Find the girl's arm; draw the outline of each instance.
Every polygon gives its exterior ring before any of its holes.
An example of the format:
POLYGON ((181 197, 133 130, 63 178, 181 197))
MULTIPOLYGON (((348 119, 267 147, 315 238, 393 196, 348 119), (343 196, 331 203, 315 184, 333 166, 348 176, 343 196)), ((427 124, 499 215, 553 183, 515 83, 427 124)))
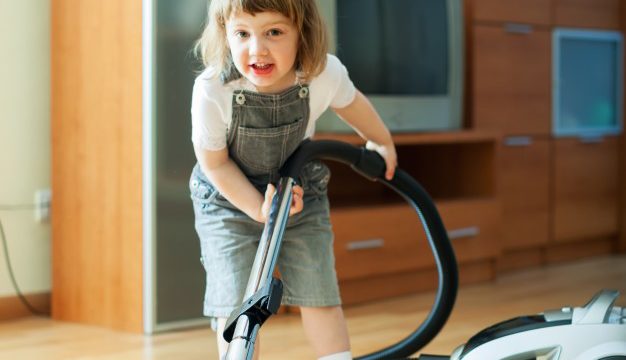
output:
POLYGON ((355 97, 351 104, 343 108, 333 108, 334 111, 345 121, 363 138, 369 142, 366 148, 377 151, 385 160, 386 166, 385 179, 392 180, 397 164, 397 157, 395 147, 390 133, 373 106, 361 92, 357 90, 355 97))
MULTIPOLYGON (((194 146, 195 153, 201 168, 204 173, 216 188, 229 202, 256 221, 263 222, 266 220, 271 202, 274 192, 273 186, 269 186, 264 198, 258 191, 249 181, 237 165, 229 157, 227 148, 215 151, 210 151, 194 146)), ((298 186, 294 187, 293 200, 290 212, 290 216, 302 210, 302 188, 298 186)))

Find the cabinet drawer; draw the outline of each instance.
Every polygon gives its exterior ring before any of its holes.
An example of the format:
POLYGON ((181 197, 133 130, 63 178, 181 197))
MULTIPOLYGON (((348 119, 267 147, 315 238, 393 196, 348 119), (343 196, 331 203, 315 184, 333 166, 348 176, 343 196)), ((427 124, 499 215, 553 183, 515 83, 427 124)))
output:
POLYGON ((426 266, 434 263, 420 220, 416 213, 409 205, 399 204, 395 205, 373 206, 365 208, 354 207, 331 210, 331 220, 335 237, 335 248, 336 266, 338 277, 343 280, 368 276, 401 272, 426 266))
POLYGON ((490 199, 441 201, 437 205, 451 242, 454 248, 456 257, 459 263, 469 262, 496 257, 500 253, 499 246, 500 230, 499 226, 500 218, 500 209, 497 201, 490 199))
POLYGON ((502 246, 506 249, 519 249, 548 244, 549 235, 549 225, 550 209, 549 209, 550 140, 527 137, 510 137, 503 140, 500 147, 500 155, 498 163, 498 174, 502 213, 502 246))
POLYGON ((581 27, 620 30, 620 0, 555 0, 555 25, 567 27, 581 27))
POLYGON ((554 182, 554 240, 560 242, 610 236, 618 234, 618 211, 619 191, 618 184, 619 152, 618 139, 613 137, 604 139, 599 142, 586 143, 578 139, 559 139, 555 141, 554 182))
POLYGON ((511 22, 550 25, 551 21, 551 5, 550 1, 544 0, 473 0, 473 10, 472 14, 474 19, 478 21, 490 21, 511 22))
POLYGON ((504 27, 477 25, 473 27, 475 45, 473 55, 473 117, 474 125, 477 129, 495 131, 508 135, 548 135, 551 130, 551 33, 546 30, 532 29, 527 33, 508 32, 504 27))
MULTIPOLYGON (((433 257, 420 221, 414 210, 407 205, 400 204, 363 208, 345 208, 332 210, 331 217, 335 234, 335 247, 336 267, 339 279, 343 280, 378 275, 402 272, 434 266, 433 257)), ((437 205, 454 247, 459 262, 470 261, 497 256, 497 225, 498 209, 494 200, 473 200, 469 201, 439 202, 437 205)))

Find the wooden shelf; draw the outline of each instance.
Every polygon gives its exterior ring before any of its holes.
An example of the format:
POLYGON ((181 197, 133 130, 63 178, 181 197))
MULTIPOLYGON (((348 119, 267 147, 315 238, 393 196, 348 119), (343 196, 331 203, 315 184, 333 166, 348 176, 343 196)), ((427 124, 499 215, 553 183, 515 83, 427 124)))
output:
MULTIPOLYGON (((472 131, 456 131, 452 132, 437 132, 403 133, 394 133, 392 136, 396 145, 433 144, 489 142, 496 140, 497 136, 495 133, 472 131)), ((356 134, 324 133, 316 133, 315 140, 335 140, 357 145, 365 144, 365 140, 356 134)))
MULTIPOLYGON (((491 198, 495 197, 495 160, 496 142, 494 136, 481 133, 464 132, 456 133, 429 134, 424 137, 420 134, 404 135, 405 143, 397 145, 399 168, 417 180, 435 200, 491 198), (412 143, 407 142, 412 139, 412 143)), ((334 162, 328 162, 332 174, 329 189, 331 204, 336 207, 367 206, 376 206, 404 201, 394 191, 380 183, 373 182, 356 174, 350 167, 334 162)), ((335 136, 331 137, 342 141, 357 140, 357 136, 335 136)))

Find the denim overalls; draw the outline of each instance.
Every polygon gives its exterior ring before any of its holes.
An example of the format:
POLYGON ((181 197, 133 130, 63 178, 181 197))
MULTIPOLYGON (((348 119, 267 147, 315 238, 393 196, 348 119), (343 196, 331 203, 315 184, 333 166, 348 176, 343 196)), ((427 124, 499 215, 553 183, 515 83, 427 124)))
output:
MULTIPOLYGON (((241 303, 263 228, 263 224, 256 222, 231 204, 219 194, 197 165, 193 169, 190 186, 195 216, 195 226, 201 245, 201 260, 206 271, 206 287, 204 303, 204 315, 211 317, 227 317, 241 303)), ((263 94, 245 90, 235 90, 232 101, 233 115, 228 132, 227 144, 230 158, 237 164, 255 187, 263 194, 268 183, 277 179, 279 168, 303 140, 309 119, 309 87, 305 85, 296 85, 278 94, 263 94)), ((301 306, 333 306, 340 305, 339 291, 334 267, 333 238, 329 217, 329 206, 326 191, 331 172, 323 163, 316 161, 308 164, 303 168, 299 181, 304 189, 304 210, 289 219, 277 264, 284 283, 283 304, 301 306)))

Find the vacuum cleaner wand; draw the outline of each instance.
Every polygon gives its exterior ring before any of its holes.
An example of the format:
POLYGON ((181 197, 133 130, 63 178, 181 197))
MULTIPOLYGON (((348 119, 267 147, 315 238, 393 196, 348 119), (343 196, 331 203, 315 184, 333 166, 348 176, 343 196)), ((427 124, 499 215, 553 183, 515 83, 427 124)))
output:
POLYGON ((237 309, 231 315, 227 321, 224 332, 224 337, 226 341, 230 342, 225 359, 230 360, 252 359, 256 337, 260 327, 270 316, 278 311, 282 294, 282 286, 281 281, 272 277, 288 218, 292 197, 292 190, 295 183, 294 179, 289 177, 282 177, 279 181, 275 195, 272 202, 267 221, 264 227, 244 296, 247 300, 237 309))

